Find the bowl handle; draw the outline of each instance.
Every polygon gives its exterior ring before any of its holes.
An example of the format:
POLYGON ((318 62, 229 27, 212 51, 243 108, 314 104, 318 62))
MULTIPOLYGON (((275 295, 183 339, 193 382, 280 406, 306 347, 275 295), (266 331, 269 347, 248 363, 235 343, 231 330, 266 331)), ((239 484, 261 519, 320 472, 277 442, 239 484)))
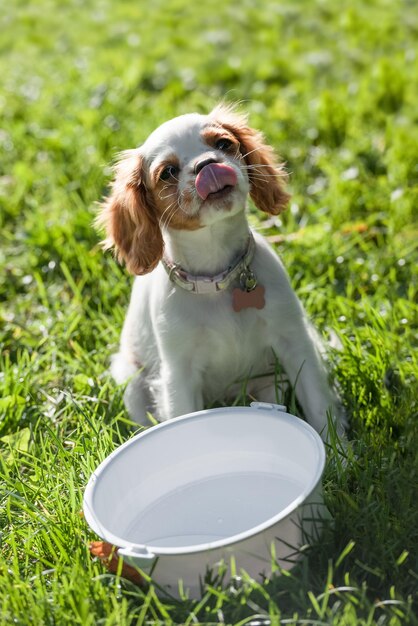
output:
POLYGON ((133 566, 141 569, 146 573, 150 572, 157 558, 156 556, 145 547, 135 546, 129 546, 118 549, 118 555, 123 558, 124 561, 133 566))
POLYGON ((272 403, 262 402, 251 402, 250 407, 255 409, 257 410, 274 411, 287 413, 287 406, 272 403))

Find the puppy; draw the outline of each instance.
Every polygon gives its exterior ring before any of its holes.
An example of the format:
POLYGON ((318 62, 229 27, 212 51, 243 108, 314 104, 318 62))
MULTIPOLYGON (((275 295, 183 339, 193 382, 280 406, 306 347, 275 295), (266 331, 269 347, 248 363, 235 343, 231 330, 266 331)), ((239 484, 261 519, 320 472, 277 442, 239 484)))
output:
POLYGON ((259 210, 271 215, 279 214, 290 199, 284 188, 285 173, 261 134, 248 126, 246 117, 221 104, 207 115, 186 114, 164 123, 152 133, 141 147, 125 152, 118 163, 110 195, 102 205, 97 223, 106 230, 105 248, 114 248, 118 258, 136 278, 121 337, 120 350, 113 358, 111 371, 117 383, 127 383, 125 403, 132 418, 140 424, 147 424, 147 412, 162 420, 203 409, 205 405, 234 398, 238 385, 246 381, 246 393, 260 401, 277 402, 277 379, 274 372, 277 357, 291 384, 308 421, 325 439, 327 435, 327 412, 331 414, 338 430, 343 433, 345 422, 338 397, 329 384, 320 343, 290 283, 282 263, 263 238, 249 227, 245 211, 249 195, 259 210))

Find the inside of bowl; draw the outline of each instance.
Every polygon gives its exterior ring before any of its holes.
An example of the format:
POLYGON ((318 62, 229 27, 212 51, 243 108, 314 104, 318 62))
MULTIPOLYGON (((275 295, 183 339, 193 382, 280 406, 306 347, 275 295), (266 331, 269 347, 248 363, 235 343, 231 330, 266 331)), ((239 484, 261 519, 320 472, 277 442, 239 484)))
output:
POLYGON ((278 474, 263 472, 249 472, 239 471, 190 482, 184 486, 164 495, 139 512, 123 530, 123 536, 133 543, 142 543, 157 547, 184 547, 221 540, 235 535, 255 527, 272 517, 285 508, 300 494, 302 485, 297 481, 278 474))
POLYGON ((317 442, 305 428, 300 428, 300 420, 283 419, 276 415, 254 415, 244 410, 225 415, 222 411, 194 419, 187 419, 172 423, 170 427, 157 429, 133 441, 121 451, 98 477, 93 499, 94 515, 103 529, 102 536, 108 531, 123 539, 124 543, 138 543, 153 547, 170 548, 187 547, 225 539, 249 530, 280 514, 309 488, 320 462, 317 442))

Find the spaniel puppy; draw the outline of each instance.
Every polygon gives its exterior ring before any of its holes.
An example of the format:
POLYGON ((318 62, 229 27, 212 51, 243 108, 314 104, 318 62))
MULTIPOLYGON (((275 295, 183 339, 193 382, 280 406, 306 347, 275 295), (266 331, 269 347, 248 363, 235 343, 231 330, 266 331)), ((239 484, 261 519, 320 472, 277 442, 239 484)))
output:
POLYGON ((102 206, 98 221, 107 233, 105 247, 114 249, 118 257, 136 277, 122 334, 119 352, 112 358, 112 374, 118 383, 128 382, 124 401, 132 418, 140 424, 147 424, 147 411, 162 420, 203 409, 206 404, 233 398, 245 380, 247 393, 261 401, 276 402, 277 394, 274 367, 278 359, 295 391, 309 423, 326 439, 327 433, 327 412, 331 412, 337 427, 343 432, 344 420, 337 395, 330 386, 321 354, 321 346, 290 283, 282 263, 263 238, 249 227, 246 215, 248 194, 260 211, 276 216, 285 208, 289 197, 284 188, 285 174, 259 132, 249 127, 246 118, 228 107, 218 106, 208 115, 186 114, 164 123, 152 133, 141 147, 123 153, 117 167, 111 193, 102 206))

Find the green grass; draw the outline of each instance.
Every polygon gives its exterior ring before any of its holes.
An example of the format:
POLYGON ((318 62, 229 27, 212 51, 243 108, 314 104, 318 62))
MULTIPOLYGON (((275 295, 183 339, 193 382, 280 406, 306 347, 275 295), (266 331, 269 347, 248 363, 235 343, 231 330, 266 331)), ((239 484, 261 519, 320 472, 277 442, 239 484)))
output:
POLYGON ((113 625, 171 623, 390 625, 418 624, 418 554, 417 254, 418 228, 418 15, 414 1, 251 0, 197 3, 181 0, 152 1, 102 0, 15 0, 0 7, 0 197, 1 395, 0 399, 1 491, 0 619, 2 624, 113 625), (158 123, 186 111, 206 111, 222 98, 242 102, 254 126, 259 127, 284 158, 291 173, 292 206, 283 217, 265 222, 254 212, 252 222, 272 238, 312 319, 326 338, 338 337, 341 347, 330 354, 352 420, 351 447, 342 466, 330 451, 325 477, 325 498, 336 522, 320 543, 311 547, 299 568, 262 586, 243 576, 223 592, 215 580, 201 602, 161 602, 152 587, 147 593, 108 573, 88 555, 87 544, 93 537, 79 513, 85 484, 95 466, 132 433, 122 402, 122 394, 106 372, 110 353, 116 346, 130 291, 131 278, 98 245, 99 238, 92 226, 96 202, 105 192, 110 172, 108 166, 118 151, 139 144, 158 123))

